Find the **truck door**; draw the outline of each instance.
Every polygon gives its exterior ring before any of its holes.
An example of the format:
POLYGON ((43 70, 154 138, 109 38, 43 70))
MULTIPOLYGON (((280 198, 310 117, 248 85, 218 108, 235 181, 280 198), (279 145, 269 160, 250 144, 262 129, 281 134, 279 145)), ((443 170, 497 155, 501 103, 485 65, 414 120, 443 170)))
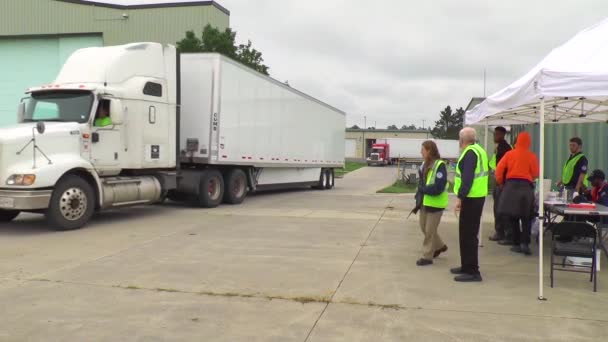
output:
POLYGON ((92 129, 91 150, 91 161, 94 167, 101 173, 120 170, 120 155, 122 148, 122 142, 120 129, 121 125, 113 125, 110 118, 110 100, 101 100, 98 105, 92 129))

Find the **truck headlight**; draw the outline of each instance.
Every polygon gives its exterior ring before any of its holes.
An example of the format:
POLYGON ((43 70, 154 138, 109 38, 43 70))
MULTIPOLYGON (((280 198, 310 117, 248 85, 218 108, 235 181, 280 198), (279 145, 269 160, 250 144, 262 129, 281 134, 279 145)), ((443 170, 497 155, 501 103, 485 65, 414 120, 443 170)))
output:
POLYGON ((9 177, 6 182, 7 185, 15 185, 28 186, 34 184, 36 177, 35 175, 31 174, 14 174, 9 177))

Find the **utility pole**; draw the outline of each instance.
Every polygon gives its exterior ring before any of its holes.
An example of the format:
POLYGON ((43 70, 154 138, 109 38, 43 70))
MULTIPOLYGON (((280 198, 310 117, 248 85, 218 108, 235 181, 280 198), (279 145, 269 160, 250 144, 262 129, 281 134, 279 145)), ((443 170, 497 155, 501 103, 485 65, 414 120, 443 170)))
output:
POLYGON ((424 118, 422 121, 423 123, 423 127, 422 125, 423 131, 425 129, 425 125, 426 121, 424 118))
POLYGON ((363 150, 364 158, 367 158, 367 145, 365 137, 365 130, 367 130, 366 117, 365 115, 364 118, 364 129, 363 150))

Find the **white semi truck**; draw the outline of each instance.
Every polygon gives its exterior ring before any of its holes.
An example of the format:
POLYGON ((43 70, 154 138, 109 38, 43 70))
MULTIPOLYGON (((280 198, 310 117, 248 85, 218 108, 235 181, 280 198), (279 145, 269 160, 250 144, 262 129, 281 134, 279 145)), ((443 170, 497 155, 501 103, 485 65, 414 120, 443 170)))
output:
POLYGON ((43 213, 52 227, 59 230, 77 229, 85 225, 96 211, 125 206, 160 203, 166 199, 194 202, 198 206, 210 208, 223 203, 240 204, 249 192, 282 187, 309 186, 330 190, 334 185, 334 168, 343 167, 345 114, 333 107, 217 54, 178 54, 173 46, 154 43, 136 43, 122 46, 80 49, 70 57, 52 84, 30 88, 18 108, 18 125, 0 129, 0 221, 9 222, 22 212, 43 213))

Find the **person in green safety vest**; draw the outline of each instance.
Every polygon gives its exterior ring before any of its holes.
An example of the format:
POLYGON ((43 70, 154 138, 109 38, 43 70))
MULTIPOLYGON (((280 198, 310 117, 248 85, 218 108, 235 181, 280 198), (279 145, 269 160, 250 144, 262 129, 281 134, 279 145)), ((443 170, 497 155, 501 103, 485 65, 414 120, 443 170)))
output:
POLYGON ((578 137, 572 137, 569 142, 570 156, 564 165, 561 179, 557 185, 562 186, 571 191, 575 191, 582 195, 586 187, 588 187, 588 183, 586 176, 588 169, 588 160, 582 151, 583 143, 582 139, 578 137))
POLYGON ((416 207, 420 209, 420 226, 421 230, 424 235, 423 246, 423 256, 415 263, 419 266, 424 266, 433 264, 433 259, 447 251, 448 247, 442 240, 437 231, 443 212, 448 207, 448 193, 447 170, 446 163, 442 160, 439 152, 436 143, 432 141, 426 141, 422 143, 421 152, 424 162, 419 171, 419 184, 416 196, 418 202, 416 207))
POLYGON ((457 164, 454 186, 454 192, 458 197, 455 209, 456 215, 460 211, 459 222, 459 234, 461 263, 460 267, 452 268, 450 273, 457 274, 454 280, 460 282, 480 282, 482 278, 479 270, 478 251, 478 237, 485 199, 488 194, 488 159, 486 151, 476 142, 477 138, 475 129, 466 126, 459 132, 459 141, 462 152, 457 164))
POLYGON ((102 100, 99 104, 96 116, 94 122, 94 126, 97 127, 104 127, 112 125, 112 121, 109 115, 109 101, 107 100, 102 100))
MULTIPOLYGON (((493 190, 493 197, 494 201, 493 205, 493 209, 495 221, 495 233, 489 237, 489 241, 496 241, 511 240, 511 233, 507 226, 506 219, 498 215, 498 205, 501 193, 501 189, 499 186, 495 186, 493 190)), ((505 138, 507 130, 501 126, 497 126, 494 131, 494 141, 496 145, 493 156, 489 163, 490 170, 496 170, 498 164, 505 154, 512 149, 511 145, 507 142, 505 138)))

